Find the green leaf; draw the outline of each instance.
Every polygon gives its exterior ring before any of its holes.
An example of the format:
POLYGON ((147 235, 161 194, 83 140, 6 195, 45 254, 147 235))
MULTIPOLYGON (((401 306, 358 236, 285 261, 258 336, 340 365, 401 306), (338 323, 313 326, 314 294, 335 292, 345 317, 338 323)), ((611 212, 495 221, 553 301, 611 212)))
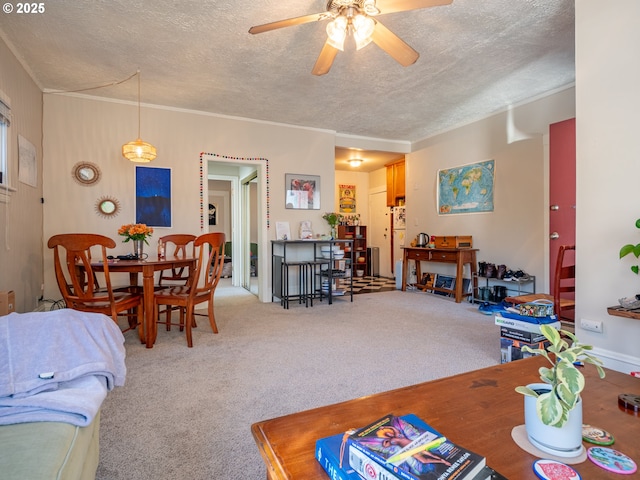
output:
POLYGON ((554 392, 548 392, 539 396, 536 405, 536 409, 538 416, 542 421, 544 423, 548 425, 554 425, 562 418, 563 412, 562 406, 559 400, 556 396, 554 392))
POLYGON ((636 221, 635 226, 640 229, 640 219, 639 219, 637 220, 636 221))
POLYGON ((549 325, 542 325, 540 328, 541 332, 553 345, 557 345, 560 340, 560 335, 557 329, 552 327, 549 325))
POLYGON ((519 386, 515 388, 515 391, 524 395, 534 397, 538 397, 538 394, 533 390, 527 387, 523 386, 519 386))
POLYGON ((636 274, 639 274, 640 269, 638 265, 636 265, 631 267, 632 272, 636 274))
POLYGON ((584 388, 585 382, 583 374, 574 366, 572 362, 563 359, 558 365, 556 371, 559 381, 563 383, 574 396, 577 396, 584 388))
POLYGON ((634 245, 630 244, 626 244, 628 245, 625 245, 621 248, 619 253, 619 257, 622 258, 629 254, 629 253, 633 252, 634 248, 634 245))

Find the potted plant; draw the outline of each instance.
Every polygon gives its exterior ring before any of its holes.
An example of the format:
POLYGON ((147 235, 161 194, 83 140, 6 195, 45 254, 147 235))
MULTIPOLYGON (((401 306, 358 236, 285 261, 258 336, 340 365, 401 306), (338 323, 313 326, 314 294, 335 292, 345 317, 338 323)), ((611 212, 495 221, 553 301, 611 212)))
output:
POLYGON ((322 218, 326 220, 330 226, 332 239, 337 239, 337 233, 336 228, 342 219, 342 215, 338 213, 331 212, 329 213, 325 213, 322 218))
MULTIPOLYGON (((620 259, 632 253, 637 259, 640 257, 640 243, 636 244, 627 244, 621 247, 619 254, 620 259)), ((632 309, 640 308, 640 295, 636 295, 635 297, 625 298, 620 298, 619 301, 620 305, 625 308, 632 309)), ((640 273, 640 266, 636 264, 630 267, 631 271, 637 275, 640 273)), ((635 223, 636 228, 640 229, 640 218, 635 223)))
POLYGON ((545 452, 564 457, 579 456, 582 452, 582 405, 580 395, 585 385, 585 378, 580 370, 585 363, 595 365, 601 379, 605 376, 601 360, 589 353, 593 346, 581 344, 573 334, 563 330, 559 331, 549 325, 541 325, 540 330, 550 344, 547 348, 534 349, 524 345, 522 351, 544 356, 549 362, 551 367, 541 367, 539 371, 542 382, 516 387, 517 392, 525 395, 525 426, 528 437, 532 444, 545 452), (570 345, 564 337, 571 340, 570 345))

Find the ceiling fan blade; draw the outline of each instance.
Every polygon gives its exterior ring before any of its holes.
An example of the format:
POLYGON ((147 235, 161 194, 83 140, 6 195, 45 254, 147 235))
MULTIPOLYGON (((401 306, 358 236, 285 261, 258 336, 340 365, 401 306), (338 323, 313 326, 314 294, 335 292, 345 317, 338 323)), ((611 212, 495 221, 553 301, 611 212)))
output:
POLYGON ((419 53, 406 43, 395 34, 388 29, 378 21, 376 19, 376 25, 372 35, 372 41, 399 63, 406 67, 416 62, 419 57, 419 53))
POLYGON ((312 72, 315 75, 323 75, 328 73, 336 56, 339 50, 330 45, 327 41, 324 45, 314 66, 312 72))
POLYGON ((380 14, 385 14, 419 9, 431 7, 451 4, 454 0, 376 0, 376 7, 380 10, 380 14))
POLYGON ((278 21, 252 27, 249 29, 249 33, 256 34, 290 26, 294 26, 312 22, 322 20, 331 16, 328 12, 322 12, 320 13, 312 14, 278 21))

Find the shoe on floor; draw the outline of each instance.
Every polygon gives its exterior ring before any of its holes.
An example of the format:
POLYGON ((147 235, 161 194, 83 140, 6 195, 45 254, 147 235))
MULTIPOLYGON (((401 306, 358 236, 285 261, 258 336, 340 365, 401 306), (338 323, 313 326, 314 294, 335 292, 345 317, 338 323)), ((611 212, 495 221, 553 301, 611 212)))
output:
POLYGON ((495 311, 503 309, 501 305, 497 305, 489 302, 484 302, 480 304, 478 309, 480 313, 484 314, 485 315, 492 315, 495 311))
POLYGON ((518 281, 527 281, 531 278, 530 277, 527 273, 522 270, 517 270, 513 275, 513 280, 518 281))

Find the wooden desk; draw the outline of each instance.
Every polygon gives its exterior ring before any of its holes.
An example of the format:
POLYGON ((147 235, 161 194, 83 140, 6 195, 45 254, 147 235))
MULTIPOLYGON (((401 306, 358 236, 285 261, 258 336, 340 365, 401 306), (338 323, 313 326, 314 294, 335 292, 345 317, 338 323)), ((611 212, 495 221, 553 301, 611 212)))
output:
POLYGON ((463 271, 465 263, 470 265, 471 279, 473 283, 472 288, 477 288, 477 270, 476 255, 477 249, 465 248, 451 248, 445 249, 414 247, 405 247, 403 251, 402 282, 402 291, 406 291, 406 280, 409 269, 409 261, 414 259, 416 266, 416 275, 418 282, 421 277, 421 262, 427 262, 450 263, 456 264, 456 266, 455 298, 456 303, 460 303, 465 296, 472 295, 469 293, 463 293, 463 271))
MULTIPOLYGON (((109 272, 130 272, 130 285, 138 285, 138 273, 142 272, 143 278, 143 284, 142 282, 144 302, 144 324, 146 347, 152 348, 156 338, 156 322, 154 316, 154 272, 176 267, 189 267, 193 273, 197 259, 193 257, 168 257, 161 259, 149 256, 146 260, 121 260, 109 263, 109 272)), ((102 263, 91 264, 97 272, 101 270, 102 263)))
MULTIPOLYGON (((252 432, 267 468, 267 479, 327 480, 327 476, 314 456, 316 439, 344 432, 349 429, 363 426, 388 413, 399 415, 414 413, 455 442, 486 457, 487 464, 511 480, 537 479, 531 468, 536 458, 518 447, 511 437, 513 427, 524 424, 524 397, 513 390, 516 386, 538 379, 537 368, 548 363, 540 357, 533 357, 475 371, 314 409, 252 424, 252 432)), ((599 380, 595 367, 585 366, 584 372, 586 379, 586 388, 583 394, 583 422, 608 430, 616 439, 613 447, 640 463, 640 444, 638 437, 640 418, 618 408, 619 393, 640 393, 640 379, 608 369, 605 379, 599 380)), ((585 480, 596 479, 621 479, 619 475, 604 470, 587 460, 573 466, 585 480)))

